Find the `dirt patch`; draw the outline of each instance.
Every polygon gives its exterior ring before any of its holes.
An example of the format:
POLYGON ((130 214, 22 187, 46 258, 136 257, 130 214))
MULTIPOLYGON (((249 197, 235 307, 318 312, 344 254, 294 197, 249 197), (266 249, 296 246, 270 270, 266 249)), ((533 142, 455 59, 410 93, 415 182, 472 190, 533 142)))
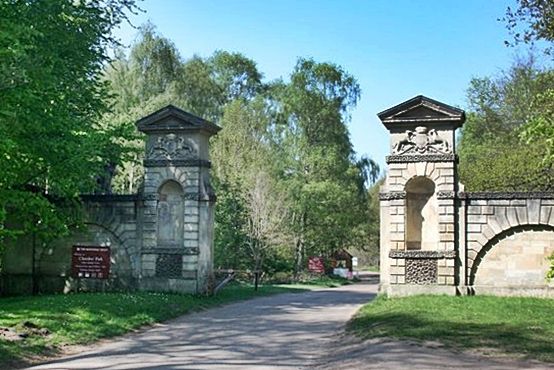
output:
POLYGON ((26 336, 22 335, 15 330, 11 328, 4 327, 0 327, 0 339, 11 342, 24 340, 26 336))
POLYGON ((412 370, 427 370, 448 368, 449 370, 468 369, 509 370, 524 369, 545 370, 554 368, 554 364, 543 363, 538 361, 525 361, 485 348, 481 351, 457 351, 445 348, 440 342, 430 342, 421 343, 406 341, 400 341, 388 338, 371 339, 365 340, 346 334, 338 338, 326 355, 316 362, 315 369, 322 370, 378 369, 389 370, 403 370, 408 367, 412 370))

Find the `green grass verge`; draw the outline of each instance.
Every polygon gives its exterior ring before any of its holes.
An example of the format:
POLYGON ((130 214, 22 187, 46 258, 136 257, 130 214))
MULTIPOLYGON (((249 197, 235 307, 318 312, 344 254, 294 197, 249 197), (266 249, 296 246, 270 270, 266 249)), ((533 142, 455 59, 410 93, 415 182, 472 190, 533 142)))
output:
POLYGON ((338 276, 334 276, 322 275, 322 276, 301 280, 296 284, 292 284, 287 286, 308 287, 315 287, 313 288, 322 287, 338 287, 343 285, 347 285, 353 283, 349 280, 338 276))
POLYGON ((348 324, 348 330, 364 338, 383 337, 421 341, 438 341, 451 348, 460 349, 476 349, 481 352, 502 353, 530 359, 536 359, 554 363, 554 300, 534 298, 478 296, 464 297, 438 296, 418 296, 402 298, 388 298, 380 296, 363 307, 348 324))
POLYGON ((272 294, 290 292, 301 292, 321 286, 316 284, 270 285, 261 286, 257 292, 249 285, 232 284, 222 289, 218 295, 209 297, 203 296, 156 293, 88 293, 0 298, 0 328, 11 328, 25 333, 24 323, 29 322, 37 328, 49 330, 50 335, 31 334, 28 338, 18 341, 8 341, 0 338, 0 370, 9 366, 25 364, 27 360, 37 356, 57 355, 61 345, 82 344, 90 343, 99 339, 120 335, 143 326, 166 320, 194 311, 230 302, 272 294))

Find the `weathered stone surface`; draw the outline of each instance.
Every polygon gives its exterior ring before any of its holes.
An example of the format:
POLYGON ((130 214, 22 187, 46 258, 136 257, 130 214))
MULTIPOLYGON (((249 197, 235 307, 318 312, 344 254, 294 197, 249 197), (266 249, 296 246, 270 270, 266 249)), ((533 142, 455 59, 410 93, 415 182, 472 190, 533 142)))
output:
POLYGON ((533 280, 544 288, 544 271, 539 268, 554 245, 554 193, 488 192, 464 192, 463 184, 457 184, 456 171, 457 159, 455 153, 449 152, 449 144, 454 142, 454 130, 464 121, 451 121, 448 115, 442 116, 431 109, 428 117, 410 116, 410 112, 421 100, 413 99, 383 112, 380 116, 391 135, 391 156, 387 157, 387 163, 390 169, 380 195, 385 212, 381 212, 381 247, 382 291, 392 295, 403 295, 416 292, 466 292, 483 291, 488 276, 499 292, 519 291, 533 280), (468 285, 480 270, 479 264, 486 260, 491 255, 481 273, 482 284, 477 291, 468 285), (461 284, 456 290, 430 289, 422 290, 423 283, 435 286, 461 284), (414 190, 410 188, 415 179, 421 183, 433 183, 431 192, 422 188, 414 190), (437 238, 429 238, 429 232, 436 233, 437 238))

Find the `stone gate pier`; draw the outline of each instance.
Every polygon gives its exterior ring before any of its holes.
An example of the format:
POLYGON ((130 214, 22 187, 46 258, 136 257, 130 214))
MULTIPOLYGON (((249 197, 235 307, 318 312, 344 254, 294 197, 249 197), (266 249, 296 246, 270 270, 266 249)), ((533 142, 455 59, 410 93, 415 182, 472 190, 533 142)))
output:
POLYGON ((380 244, 381 290, 390 295, 406 295, 424 293, 453 294, 506 294, 554 296, 554 285, 544 279, 551 263, 547 259, 554 251, 554 193, 508 193, 490 192, 468 193, 458 179, 457 167, 458 159, 455 150, 455 130, 463 125, 465 117, 464 111, 422 96, 418 96, 377 114, 390 134, 391 155, 386 158, 388 173, 380 192, 381 216, 381 240, 380 244))
POLYGON ((204 293, 210 290, 210 280, 212 275, 214 211, 215 195, 210 183, 209 138, 220 130, 219 126, 170 105, 137 121, 137 128, 146 135, 143 187, 137 194, 119 195, 113 194, 83 195, 85 227, 74 231, 69 237, 42 245, 33 245, 28 238, 22 238, 7 248, 3 261, 0 292, 4 294, 29 293, 33 290, 41 292, 58 292, 76 290, 140 290, 188 293, 204 293), (72 259, 72 251, 75 246, 109 248, 109 276, 101 276, 94 273, 77 276, 73 270, 75 263, 72 259))

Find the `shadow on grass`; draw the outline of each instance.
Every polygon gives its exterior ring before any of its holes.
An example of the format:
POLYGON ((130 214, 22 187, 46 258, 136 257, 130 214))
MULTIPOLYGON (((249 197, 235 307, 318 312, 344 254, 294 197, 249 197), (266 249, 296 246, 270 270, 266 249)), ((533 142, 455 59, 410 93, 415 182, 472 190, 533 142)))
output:
POLYGON ((551 332, 540 327, 530 327, 524 323, 518 324, 511 324, 508 316, 505 323, 488 323, 460 322, 438 318, 423 318, 417 314, 380 312, 375 314, 365 314, 359 315, 350 321, 347 326, 348 330, 363 338, 374 338, 385 337, 403 340, 426 341, 439 341, 451 349, 462 350, 472 349, 483 350, 498 350, 505 353, 548 362, 554 362, 554 347, 551 332))

